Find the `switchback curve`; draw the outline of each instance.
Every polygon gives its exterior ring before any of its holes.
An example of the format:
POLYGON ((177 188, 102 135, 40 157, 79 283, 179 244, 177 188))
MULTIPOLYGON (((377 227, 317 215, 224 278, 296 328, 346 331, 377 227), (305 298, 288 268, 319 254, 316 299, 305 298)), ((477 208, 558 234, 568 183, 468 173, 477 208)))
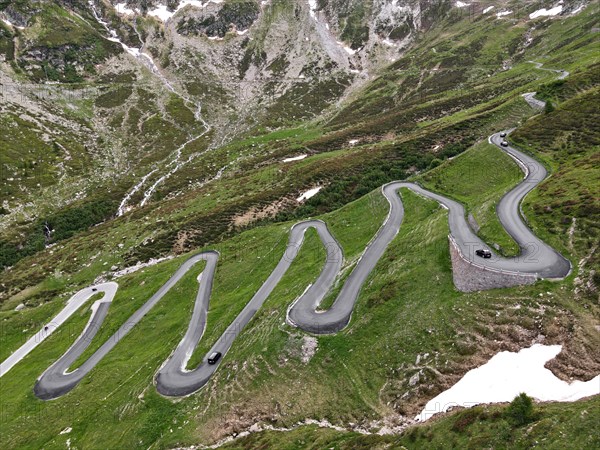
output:
POLYGON ((409 182, 393 182, 383 186, 382 191, 390 206, 388 216, 348 277, 332 306, 325 312, 315 311, 323 298, 330 290, 341 269, 343 261, 342 249, 323 222, 318 220, 302 221, 291 228, 287 249, 274 270, 233 322, 212 347, 199 366, 191 370, 185 368, 204 332, 212 286, 219 255, 215 251, 204 252, 190 258, 182 264, 176 272, 146 303, 135 312, 122 327, 80 366, 72 372, 68 372, 69 367, 86 349, 105 318, 110 302, 105 302, 95 309, 87 327, 68 351, 40 376, 34 387, 35 395, 42 399, 57 398, 72 390, 93 368, 196 263, 206 260, 206 266, 199 279, 199 286, 190 323, 184 337, 172 354, 159 369, 155 379, 157 390, 165 396, 182 396, 191 394, 206 384, 223 359, 212 365, 207 362, 208 355, 216 350, 225 356, 235 339, 260 308, 289 268, 302 245, 306 230, 313 227, 327 250, 327 260, 317 279, 289 308, 287 318, 289 323, 311 333, 320 334, 336 333, 348 324, 361 288, 390 243, 398 233, 404 216, 402 201, 397 191, 402 188, 410 189, 420 195, 437 201, 447 209, 450 234, 466 258, 490 269, 533 274, 541 278, 564 278, 570 271, 570 262, 533 234, 522 219, 519 208, 521 200, 546 177, 547 173, 544 167, 534 159, 511 147, 501 147, 499 133, 490 137, 490 141, 513 157, 525 172, 525 179, 502 198, 497 208, 499 220, 521 248, 520 256, 505 259, 494 253, 491 259, 476 258, 474 249, 486 246, 466 222, 464 208, 460 203, 409 182))

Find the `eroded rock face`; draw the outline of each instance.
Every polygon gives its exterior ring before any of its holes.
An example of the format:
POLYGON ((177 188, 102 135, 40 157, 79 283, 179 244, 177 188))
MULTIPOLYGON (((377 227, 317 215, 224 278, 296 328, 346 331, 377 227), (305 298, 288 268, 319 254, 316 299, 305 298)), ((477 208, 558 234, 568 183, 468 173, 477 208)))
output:
POLYGON ((39 11, 39 7, 33 3, 29 5, 23 4, 15 4, 10 2, 3 11, 0 3, 0 9, 6 18, 14 25, 20 27, 26 27, 31 19, 32 15, 39 11))
POLYGON ((37 46, 29 48, 20 54, 19 61, 21 67, 28 71, 37 70, 51 70, 61 72, 68 70, 72 70, 81 75, 83 71, 82 64, 73 58, 76 52, 80 51, 84 52, 91 49, 91 47, 85 48, 81 48, 75 45, 68 45, 68 44, 50 48, 50 47, 37 46))
MULTIPOLYGON (((255 0, 227 1, 221 3, 154 0, 129 0, 123 10, 123 0, 111 0, 123 23, 134 23, 135 16, 142 15, 152 18, 148 25, 138 25, 138 34, 143 37, 146 49, 168 65, 170 70, 195 78, 202 72, 201 78, 210 79, 244 103, 249 99, 278 98, 284 95, 295 96, 301 80, 310 78, 353 79, 357 73, 366 72, 399 56, 420 30, 423 16, 450 1, 423 2, 415 0, 311 0, 292 2, 277 0, 260 1, 255 0), (189 57, 190 53, 198 56, 198 63, 189 57), (269 87, 259 81, 269 79, 269 87), (242 99, 237 93, 243 91, 242 99)), ((113 28, 117 28, 117 21, 111 21, 113 28)), ((307 92, 302 91, 302 97, 307 98, 307 92)))
POLYGON ((383 42, 386 46, 406 46, 405 40, 412 37, 423 28, 427 28, 450 9, 452 2, 445 0, 430 1, 416 0, 375 0, 368 2, 361 0, 321 0, 316 3, 316 10, 328 23, 338 36, 354 50, 363 49, 368 50, 383 42))
MULTIPOLYGON (((81 81, 86 77, 94 72, 94 66, 109 57, 110 53, 103 48, 99 51, 99 47, 96 43, 84 44, 66 44, 54 46, 45 46, 35 43, 22 47, 17 59, 20 67, 26 71, 33 80, 70 82, 81 81)), ((120 47, 112 46, 111 50, 116 54, 121 52, 120 47)))
POLYGON ((218 4, 213 7, 209 7, 197 10, 195 14, 191 13, 179 21, 177 25, 177 32, 182 35, 186 36, 203 34, 209 37, 224 37, 227 32, 232 31, 245 31, 256 21, 259 15, 260 9, 254 1, 245 1, 232 3, 218 4))

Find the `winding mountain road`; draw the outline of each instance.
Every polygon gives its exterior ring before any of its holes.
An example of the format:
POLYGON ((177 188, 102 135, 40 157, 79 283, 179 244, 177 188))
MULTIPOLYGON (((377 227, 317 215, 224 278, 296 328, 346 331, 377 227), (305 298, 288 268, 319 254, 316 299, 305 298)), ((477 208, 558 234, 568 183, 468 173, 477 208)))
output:
MULTIPOLYGON (((475 256, 475 250, 486 246, 466 222, 464 205, 438 194, 428 191, 414 183, 394 182, 384 185, 382 191, 390 206, 388 216, 347 279, 332 306, 326 311, 316 311, 342 270, 343 259, 342 249, 323 221, 311 220, 301 222, 291 227, 288 246, 277 266, 228 328, 212 347, 200 365, 192 370, 185 369, 205 330, 214 275, 219 257, 218 252, 210 251, 193 256, 183 263, 171 278, 119 328, 117 332, 76 369, 69 373, 69 368, 89 346, 103 322, 118 288, 117 283, 105 283, 83 289, 75 294, 56 317, 0 364, 0 378, 4 375, 44 340, 95 294, 101 292, 105 295, 93 304, 90 320, 74 344, 39 377, 34 388, 35 395, 42 399, 53 399, 68 393, 121 341, 185 274, 201 261, 207 262, 205 268, 198 278, 199 286, 190 323, 184 337, 171 355, 159 369, 155 379, 158 392, 167 396, 182 396, 191 394, 203 386, 217 369, 222 359, 215 364, 208 364, 207 356, 216 351, 225 355, 235 339, 261 307, 290 267, 302 245, 306 229, 314 228, 326 249, 326 262, 318 278, 288 309, 287 322, 313 334, 326 334, 338 332, 348 324, 362 286, 400 229, 404 214, 403 205, 397 191, 403 187, 438 202, 449 211, 448 218, 451 238, 466 259, 490 270, 534 275, 539 278, 560 279, 568 275, 571 268, 569 261, 533 234, 523 220, 520 209, 522 199, 547 176, 547 171, 537 160, 509 146, 501 146, 502 138, 499 133, 490 136, 489 141, 511 156, 520 166, 525 174, 524 180, 502 198, 497 207, 497 214, 503 226, 518 244, 521 250, 517 257, 503 258, 492 252, 492 259, 482 259, 475 256)), ((546 103, 534 98, 535 92, 522 95, 534 109, 542 109, 546 103)), ((560 80, 569 75, 568 71, 541 68, 543 64, 531 61, 538 69, 556 72, 560 80)))
MULTIPOLYGON (((546 102, 535 98, 536 92, 529 92, 521 95, 525 100, 533 109, 538 110, 542 110, 546 107, 546 102)), ((527 61, 530 63, 535 65, 536 69, 550 72, 558 74, 557 79, 562 80, 569 76, 571 74, 565 70, 545 68, 544 69, 543 64, 535 61, 527 61)))
MULTIPOLYGON (((206 384, 223 359, 212 365, 207 362, 207 356, 216 351, 226 354, 237 337, 261 307, 290 267, 302 246, 306 229, 314 228, 326 249, 327 258, 318 278, 288 309, 287 322, 313 334, 336 333, 349 323, 360 290, 400 228, 404 215, 403 204, 397 190, 405 188, 438 202, 447 209, 450 234, 465 258, 489 269, 532 274, 540 278, 561 279, 570 273, 570 262, 533 234, 524 222, 520 212, 520 201, 547 176, 546 169, 534 159, 511 147, 502 147, 500 134, 495 134, 488 139, 516 160, 525 173, 524 180, 503 197, 497 207, 498 216, 503 226, 521 247, 520 256, 505 259, 494 253, 490 260, 475 257, 475 250, 486 246, 468 225, 463 205, 436 193, 431 192, 413 183, 393 182, 382 186, 382 192, 390 206, 388 216, 348 277, 331 308, 324 312, 316 311, 322 300, 331 289, 340 273, 343 262, 343 250, 323 221, 311 220, 298 223, 291 228, 287 248, 276 267, 233 322, 212 347, 200 365, 190 371, 186 367, 205 330, 214 276, 219 256, 215 251, 204 252, 190 258, 182 264, 176 272, 151 298, 130 317, 124 325, 80 366, 69 373, 69 368, 88 347, 105 319, 110 303, 116 291, 116 282, 97 286, 97 290, 105 291, 107 300, 95 302, 89 323, 71 348, 40 376, 34 387, 35 395, 43 400, 57 398, 72 390, 129 331, 141 320, 185 274, 201 261, 206 261, 206 267, 198 278, 199 286, 191 319, 187 331, 178 346, 157 372, 155 379, 157 390, 165 396, 183 396, 191 394, 206 384)), ((91 288, 86 288, 75 295, 68 305, 69 311, 58 314, 63 321, 91 296, 91 288)), ((10 368, 24 355, 20 348, 9 364, 5 361, 2 365, 10 368)))

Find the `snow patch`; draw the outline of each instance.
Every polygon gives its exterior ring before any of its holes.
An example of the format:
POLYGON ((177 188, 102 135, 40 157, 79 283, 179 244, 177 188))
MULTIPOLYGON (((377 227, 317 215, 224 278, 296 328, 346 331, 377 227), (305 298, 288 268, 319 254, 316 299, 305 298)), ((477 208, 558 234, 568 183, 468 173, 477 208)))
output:
POLYGON ((195 7, 200 8, 204 7, 210 3, 219 4, 223 2, 223 0, 211 0, 207 1, 189 0, 183 0, 175 10, 169 11, 166 5, 158 5, 155 9, 148 11, 147 15, 153 16, 159 19, 164 22, 166 22, 176 15, 180 10, 189 5, 195 7))
POLYGON ((282 162, 286 163, 289 162, 298 161, 303 159, 307 157, 306 153, 301 155, 297 156, 283 159, 282 162))
POLYGON ((350 47, 346 45, 342 42, 340 41, 336 41, 338 45, 344 49, 349 55, 353 55, 355 54, 357 50, 355 50, 350 47))
POLYGON ((575 15, 582 11, 586 6, 585 4, 583 5, 581 5, 574 10, 573 10, 571 14, 574 15, 575 15))
POLYGON ((296 200, 299 202, 309 199, 316 195, 322 188, 322 186, 319 186, 308 190, 299 196, 296 200))
POLYGON ((153 10, 149 10, 147 14, 150 16, 156 17, 157 18, 164 22, 166 22, 174 16, 177 11, 178 10, 170 11, 168 10, 166 5, 160 5, 153 10))
POLYGON ((554 16, 559 14, 562 12, 563 6, 560 4, 555 7, 550 9, 543 8, 536 11, 530 14, 528 18, 533 19, 540 17, 550 16, 554 16))
POLYGON ((486 14, 495 8, 494 7, 493 5, 488 7, 483 10, 483 14, 486 14))
POLYGON ((425 421, 437 413, 444 412, 455 406, 471 407, 481 403, 511 402, 522 391, 540 401, 574 401, 584 397, 600 394, 600 374, 588 382, 576 381, 568 383, 558 378, 548 369, 544 367, 546 362, 556 357, 562 349, 562 345, 552 345, 548 346, 536 344, 529 348, 522 349, 517 353, 505 351, 499 353, 494 356, 485 364, 468 372, 462 379, 453 386, 428 402, 420 414, 415 419, 419 421, 425 421))
POLYGON ((133 15, 137 13, 137 11, 128 7, 126 3, 119 3, 115 5, 115 9, 118 14, 125 15, 133 15))
POLYGON ((456 3, 456 7, 461 8, 469 6, 469 3, 465 3, 461 1, 457 1, 456 3))
POLYGON ((317 20, 317 10, 318 6, 317 4, 317 0, 308 0, 309 8, 309 12, 311 17, 315 20, 317 20))
POLYGON ((501 11, 496 14, 497 18, 500 18, 504 16, 512 14, 512 11, 501 11))

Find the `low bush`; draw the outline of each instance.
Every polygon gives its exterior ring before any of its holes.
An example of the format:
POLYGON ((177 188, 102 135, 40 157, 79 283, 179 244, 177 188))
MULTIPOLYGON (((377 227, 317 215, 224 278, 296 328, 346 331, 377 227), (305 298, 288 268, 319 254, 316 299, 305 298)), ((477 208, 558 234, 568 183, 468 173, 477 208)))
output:
POLYGON ((512 424, 518 427, 525 425, 531 422, 535 419, 535 416, 532 398, 531 398, 524 393, 521 393, 513 400, 506 410, 506 417, 512 424))

